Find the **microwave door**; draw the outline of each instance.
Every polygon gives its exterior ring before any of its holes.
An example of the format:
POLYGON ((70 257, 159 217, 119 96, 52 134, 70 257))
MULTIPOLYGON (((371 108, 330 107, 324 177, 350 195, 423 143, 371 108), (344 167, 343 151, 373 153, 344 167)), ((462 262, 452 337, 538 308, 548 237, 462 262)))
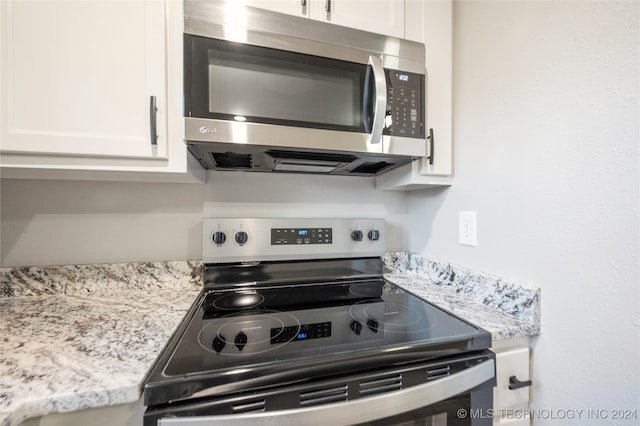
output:
POLYGON ((305 54, 194 36, 185 34, 185 116, 190 123, 185 126, 186 138, 191 141, 209 141, 222 143, 379 154, 383 152, 382 139, 387 94, 385 74, 380 57, 367 55, 368 63, 349 62, 305 54))

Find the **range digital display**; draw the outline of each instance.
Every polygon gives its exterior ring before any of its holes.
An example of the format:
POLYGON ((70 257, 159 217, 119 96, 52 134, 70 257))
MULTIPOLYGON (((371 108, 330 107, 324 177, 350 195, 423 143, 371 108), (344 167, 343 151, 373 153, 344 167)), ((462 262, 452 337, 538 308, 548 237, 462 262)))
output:
POLYGON ((271 334, 271 344, 285 343, 291 341, 297 341, 328 337, 331 337, 331 322, 321 322, 323 323, 305 324, 298 326, 289 326, 282 328, 273 328, 270 330, 271 334))
POLYGON ((332 244, 332 228, 271 228, 271 245, 297 245, 320 244, 332 244))

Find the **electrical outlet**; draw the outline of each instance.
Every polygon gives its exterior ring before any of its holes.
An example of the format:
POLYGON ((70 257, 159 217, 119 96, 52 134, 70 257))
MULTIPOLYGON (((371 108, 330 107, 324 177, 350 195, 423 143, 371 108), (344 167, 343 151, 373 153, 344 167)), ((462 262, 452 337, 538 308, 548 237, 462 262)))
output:
POLYGON ((459 244, 464 245, 473 246, 477 246, 477 230, 476 211, 460 211, 459 214, 459 244))

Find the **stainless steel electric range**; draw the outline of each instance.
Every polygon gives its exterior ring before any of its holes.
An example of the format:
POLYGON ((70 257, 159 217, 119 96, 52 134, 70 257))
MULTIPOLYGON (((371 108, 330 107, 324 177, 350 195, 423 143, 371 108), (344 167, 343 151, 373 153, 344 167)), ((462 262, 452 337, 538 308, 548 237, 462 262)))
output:
POLYGON ((385 251, 385 222, 379 219, 204 219, 203 226, 204 285, 202 291, 151 370, 144 384, 145 425, 305 425, 328 424, 333 426, 358 424, 379 425, 491 425, 492 391, 495 382, 495 357, 488 349, 491 342, 490 333, 384 280, 382 258, 385 251))

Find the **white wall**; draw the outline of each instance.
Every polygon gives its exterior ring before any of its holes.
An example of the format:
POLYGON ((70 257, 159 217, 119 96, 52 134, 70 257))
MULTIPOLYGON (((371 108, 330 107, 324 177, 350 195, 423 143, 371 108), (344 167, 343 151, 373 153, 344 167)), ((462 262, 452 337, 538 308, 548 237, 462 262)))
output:
POLYGON ((371 178, 251 173, 208 172, 208 184, 170 184, 37 180, 0 180, 1 267, 39 265, 78 264, 200 259, 202 246, 201 225, 203 217, 381 217, 386 219, 388 233, 387 246, 388 250, 406 250, 408 239, 403 229, 407 218, 407 194, 376 191, 371 178))
MULTIPOLYGON (((640 356, 639 181, 639 145, 640 17, 639 2, 506 2, 460 1, 454 5, 454 88, 455 180, 451 189, 412 193, 409 199, 410 251, 542 287, 542 333, 533 346, 533 407, 540 409, 640 409, 640 356), (457 213, 462 210, 477 210, 478 244, 476 248, 457 245, 457 213)), ((534 425, 636 424, 639 420, 614 421, 610 415, 608 420, 535 420, 534 425)))
POLYGON ((197 259, 201 257, 199 247, 204 185, 166 184, 40 180, 12 180, 2 179, 1 184, 0 204, 2 221, 1 262, 2 267, 15 266, 104 263, 197 259))

